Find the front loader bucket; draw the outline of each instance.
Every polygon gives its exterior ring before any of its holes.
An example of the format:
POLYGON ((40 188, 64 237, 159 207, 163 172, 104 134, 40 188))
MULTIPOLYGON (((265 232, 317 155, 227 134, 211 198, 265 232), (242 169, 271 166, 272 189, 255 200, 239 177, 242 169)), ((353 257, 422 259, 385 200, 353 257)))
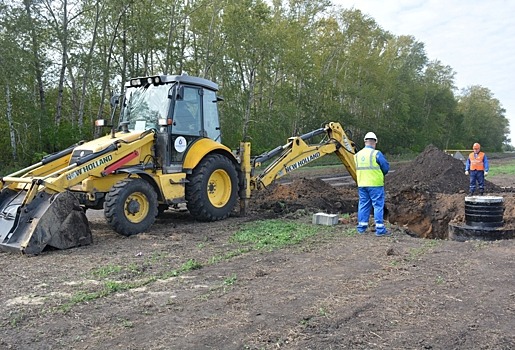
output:
POLYGON ((27 191, 14 191, 6 188, 0 194, 0 250, 36 255, 41 253, 47 245, 61 250, 92 243, 92 236, 86 216, 75 196, 70 192, 65 192, 54 194, 43 192, 38 193, 34 199, 26 206, 21 206, 27 191))

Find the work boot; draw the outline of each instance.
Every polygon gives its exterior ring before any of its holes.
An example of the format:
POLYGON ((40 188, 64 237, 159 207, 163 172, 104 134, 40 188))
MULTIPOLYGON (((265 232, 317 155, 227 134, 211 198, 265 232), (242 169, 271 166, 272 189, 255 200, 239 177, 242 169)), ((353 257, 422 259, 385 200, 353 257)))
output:
POLYGON ((469 191, 469 196, 473 196, 474 195, 474 191, 469 191))
POLYGON ((385 231, 380 233, 376 232, 375 235, 375 236, 380 237, 387 236, 391 235, 391 232, 389 231, 385 231))

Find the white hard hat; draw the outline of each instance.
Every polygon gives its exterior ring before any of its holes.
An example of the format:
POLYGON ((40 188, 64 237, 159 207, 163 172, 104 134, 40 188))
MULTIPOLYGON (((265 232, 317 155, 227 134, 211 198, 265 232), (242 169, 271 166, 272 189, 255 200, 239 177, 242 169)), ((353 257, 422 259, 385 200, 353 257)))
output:
POLYGON ((374 132, 369 132, 365 135, 364 140, 365 142, 368 139, 374 139, 377 143, 377 138, 374 132))

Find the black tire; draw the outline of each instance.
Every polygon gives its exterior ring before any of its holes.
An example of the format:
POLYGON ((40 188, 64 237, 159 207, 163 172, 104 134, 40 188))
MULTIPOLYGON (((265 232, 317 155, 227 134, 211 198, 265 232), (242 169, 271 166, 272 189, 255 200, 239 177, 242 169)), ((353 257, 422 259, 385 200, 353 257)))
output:
POLYGON ((188 210, 197 220, 204 221, 214 221, 224 219, 228 217, 236 204, 238 195, 238 176, 234 164, 227 157, 217 154, 206 156, 194 169, 191 175, 187 176, 188 181, 186 185, 185 194, 188 210))
POLYGON ((158 213, 158 207, 157 194, 150 184, 146 181, 140 178, 129 178, 115 184, 107 194, 104 209, 104 213, 107 221, 112 228, 118 233, 125 236, 135 235, 145 231, 153 224, 158 213))

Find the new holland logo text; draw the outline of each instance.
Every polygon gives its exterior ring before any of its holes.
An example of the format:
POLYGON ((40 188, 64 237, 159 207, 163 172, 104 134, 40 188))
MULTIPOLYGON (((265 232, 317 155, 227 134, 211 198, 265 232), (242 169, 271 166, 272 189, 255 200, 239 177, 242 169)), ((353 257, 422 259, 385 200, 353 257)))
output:
POLYGON ((285 167, 286 172, 288 173, 303 166, 312 161, 320 157, 320 152, 317 152, 307 157, 302 159, 295 163, 289 166, 285 167))
POLYGON ((109 155, 97 160, 74 171, 68 175, 66 176, 67 180, 71 180, 98 167, 99 166, 107 163, 111 161, 113 157, 111 156, 113 155, 109 155))

